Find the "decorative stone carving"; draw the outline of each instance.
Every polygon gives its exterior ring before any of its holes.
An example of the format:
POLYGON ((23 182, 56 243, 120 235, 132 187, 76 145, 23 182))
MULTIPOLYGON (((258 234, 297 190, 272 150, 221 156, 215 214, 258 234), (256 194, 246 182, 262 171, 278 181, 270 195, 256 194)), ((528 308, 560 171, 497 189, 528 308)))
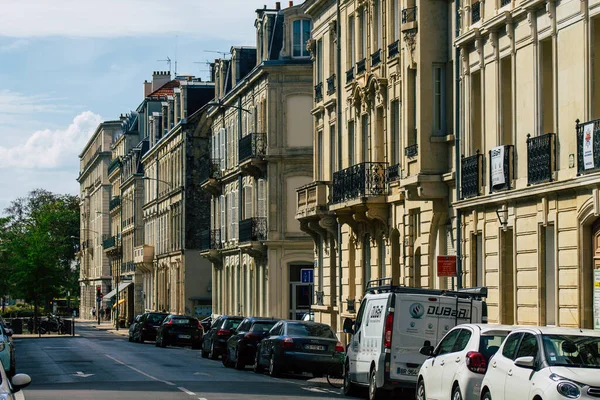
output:
POLYGON ((410 68, 412 69, 416 68, 416 61, 414 57, 414 53, 416 46, 416 29, 410 29, 412 30, 405 31, 404 34, 404 40, 406 44, 408 51, 410 59, 410 68))
POLYGON ((306 50, 310 53, 311 59, 312 60, 314 61, 315 60, 316 48, 316 41, 313 39, 309 39, 306 43, 306 50))
POLYGON ((468 75, 469 73, 468 53, 466 48, 461 46, 460 50, 460 54, 462 65, 462 74, 464 75, 468 75))
POLYGON ((334 21, 330 21, 328 25, 329 29, 329 33, 332 40, 335 41, 337 40, 337 20, 332 20, 334 21))

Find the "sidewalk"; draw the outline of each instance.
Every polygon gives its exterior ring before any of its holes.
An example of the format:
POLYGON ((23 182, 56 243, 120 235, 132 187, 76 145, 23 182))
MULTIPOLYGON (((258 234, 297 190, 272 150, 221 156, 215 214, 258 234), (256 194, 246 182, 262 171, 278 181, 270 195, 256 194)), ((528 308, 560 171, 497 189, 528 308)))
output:
POLYGON ((128 336, 129 334, 128 328, 123 328, 121 327, 117 330, 114 325, 114 321, 101 321, 100 325, 97 324, 97 321, 85 321, 90 323, 90 326, 100 330, 108 331, 108 332, 122 336, 128 336))

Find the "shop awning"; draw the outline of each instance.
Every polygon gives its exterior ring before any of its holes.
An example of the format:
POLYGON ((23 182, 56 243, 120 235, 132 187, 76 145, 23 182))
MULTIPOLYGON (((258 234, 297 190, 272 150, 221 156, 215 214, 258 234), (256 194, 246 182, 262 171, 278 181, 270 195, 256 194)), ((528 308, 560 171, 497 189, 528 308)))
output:
MULTIPOLYGON (((106 295, 102 298, 106 300, 110 299, 116 295, 117 291, 116 289, 113 289, 113 290, 106 294, 106 295)), ((120 283, 118 287, 118 290, 120 292, 133 283, 134 282, 128 282, 120 283)))
POLYGON ((118 301, 119 302, 115 304, 114 303, 113 308, 116 308, 116 306, 121 304, 127 301, 125 300, 127 299, 122 299, 118 301))

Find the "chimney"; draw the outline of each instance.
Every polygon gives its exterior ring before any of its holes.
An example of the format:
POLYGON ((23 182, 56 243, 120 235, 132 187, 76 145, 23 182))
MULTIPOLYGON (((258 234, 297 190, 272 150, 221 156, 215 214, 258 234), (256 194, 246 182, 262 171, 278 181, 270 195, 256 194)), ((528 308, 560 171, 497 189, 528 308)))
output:
POLYGON ((289 1, 289 2, 288 6, 291 7, 295 6, 294 5, 294 2, 293 1, 289 1))
POLYGON ((280 10, 281 8, 281 4, 279 1, 275 3, 275 8, 276 10, 280 10))
POLYGON ((152 92, 156 91, 158 89, 171 80, 170 73, 167 71, 154 71, 153 73, 152 86, 152 92))
POLYGON ((143 84, 144 92, 144 98, 148 96, 149 96, 152 91, 152 83, 145 80, 143 84))

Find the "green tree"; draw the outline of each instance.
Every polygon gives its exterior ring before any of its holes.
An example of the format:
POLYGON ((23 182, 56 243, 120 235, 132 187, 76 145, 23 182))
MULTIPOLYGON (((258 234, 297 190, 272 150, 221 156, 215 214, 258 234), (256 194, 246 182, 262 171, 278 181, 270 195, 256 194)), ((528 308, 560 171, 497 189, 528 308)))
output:
POLYGON ((78 197, 70 195, 60 195, 39 189, 29 193, 27 197, 15 199, 6 210, 7 217, 0 221, 0 265, 3 269, 3 275, 7 278, 6 289, 13 297, 22 298, 34 304, 34 312, 37 317, 40 305, 46 304, 54 298, 62 297, 69 291, 76 292, 79 273, 75 257, 78 243, 79 221, 78 197))

